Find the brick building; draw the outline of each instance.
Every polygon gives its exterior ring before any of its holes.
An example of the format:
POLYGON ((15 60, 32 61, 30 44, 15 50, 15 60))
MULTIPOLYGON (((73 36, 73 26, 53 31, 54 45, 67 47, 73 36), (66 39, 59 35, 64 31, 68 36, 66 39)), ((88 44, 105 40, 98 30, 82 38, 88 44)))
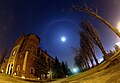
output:
POLYGON ((37 35, 33 34, 27 34, 29 35, 22 34, 17 40, 14 45, 11 52, 7 62, 7 65, 5 62, 4 64, 6 64, 6 66, 4 65, 4 67, 1 67, 3 71, 7 74, 14 76, 19 76, 25 78, 42 78, 40 79, 51 78, 52 76, 51 70, 52 72, 52 66, 55 61, 52 57, 47 54, 48 53, 44 51, 39 47, 38 46, 39 42, 40 44, 40 39, 37 35), (38 68, 36 67, 38 67, 36 63, 38 62, 36 61, 40 61, 41 63, 39 64, 41 69, 39 70, 41 71, 40 75, 36 75, 38 74, 37 70, 38 68))

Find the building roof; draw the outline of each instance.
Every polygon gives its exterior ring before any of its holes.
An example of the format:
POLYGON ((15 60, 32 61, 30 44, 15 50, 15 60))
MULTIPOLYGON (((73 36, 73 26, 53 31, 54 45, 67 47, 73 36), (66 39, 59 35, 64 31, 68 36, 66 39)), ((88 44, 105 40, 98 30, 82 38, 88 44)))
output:
POLYGON ((41 51, 45 53, 46 55, 54 60, 56 60, 48 54, 47 51, 45 51, 41 49, 41 51))
POLYGON ((25 36, 35 35, 39 40, 39 44, 40 43, 40 39, 38 35, 37 37, 37 35, 33 33, 29 33, 28 35, 25 36))

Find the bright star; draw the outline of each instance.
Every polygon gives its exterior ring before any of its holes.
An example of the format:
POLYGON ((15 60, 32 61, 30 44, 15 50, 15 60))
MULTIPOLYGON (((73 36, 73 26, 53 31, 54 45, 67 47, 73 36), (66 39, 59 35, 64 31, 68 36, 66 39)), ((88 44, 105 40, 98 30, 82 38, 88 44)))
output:
POLYGON ((61 37, 61 41, 64 42, 66 41, 66 38, 65 37, 61 37))

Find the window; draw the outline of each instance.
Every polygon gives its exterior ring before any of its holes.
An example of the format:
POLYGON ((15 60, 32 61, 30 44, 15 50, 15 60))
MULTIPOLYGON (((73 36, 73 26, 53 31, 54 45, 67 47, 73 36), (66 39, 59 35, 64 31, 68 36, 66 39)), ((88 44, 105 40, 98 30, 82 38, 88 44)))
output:
POLYGON ((33 74, 35 73, 35 70, 32 66, 30 69, 30 73, 33 74))
POLYGON ((33 69, 31 69, 31 74, 33 74, 33 69))
POLYGON ((7 75, 9 72, 10 64, 9 63, 8 68, 7 75))
POLYGON ((18 65, 16 70, 18 71, 16 72, 20 72, 20 65, 18 65))
POLYGON ((22 56, 23 55, 20 55, 20 59, 22 56))
POLYGON ((16 54, 16 50, 17 49, 13 50, 12 55, 15 55, 16 54))
POLYGON ((35 61, 35 58, 32 59, 35 61))
POLYGON ((13 64, 10 66, 13 67, 13 64))
POLYGON ((44 55, 41 55, 41 61, 46 62, 46 57, 45 59, 44 55))

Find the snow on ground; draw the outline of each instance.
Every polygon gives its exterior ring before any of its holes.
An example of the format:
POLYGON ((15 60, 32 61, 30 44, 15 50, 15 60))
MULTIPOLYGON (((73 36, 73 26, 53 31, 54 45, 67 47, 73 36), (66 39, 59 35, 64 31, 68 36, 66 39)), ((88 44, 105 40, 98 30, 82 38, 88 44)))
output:
POLYGON ((58 81, 46 82, 47 83, 60 83, 67 79, 68 78, 65 78, 61 79, 56 80, 58 81))
MULTIPOLYGON (((98 66, 96 66, 96 67, 90 70, 83 73, 79 74, 66 78, 62 79, 58 79, 57 81, 47 82, 44 83, 120 83, 120 63, 116 65, 106 69, 99 71, 98 70, 102 67, 98 66), (97 70, 97 72, 95 72, 96 70, 97 70)), ((39 83, 41 82, 37 82, 25 81, 25 80, 10 76, 9 76, 5 74, 0 74, 0 83, 39 83)), ((101 66, 103 66, 102 64, 101 66)))
POLYGON ((115 66, 111 67, 107 69, 105 69, 101 71, 94 73, 88 76, 82 78, 82 77, 79 78, 78 76, 75 80, 74 77, 75 79, 75 76, 71 77, 71 81, 68 79, 67 81, 67 79, 64 81, 60 83, 120 83, 120 63, 115 66), (72 78, 74 79, 73 81, 72 78))
POLYGON ((5 75, 7 74, 1 74, 0 72, 0 83, 30 83, 32 82, 23 81, 25 80, 20 80, 11 76, 5 75))
POLYGON ((88 75, 86 74, 90 74, 88 73, 92 71, 93 72, 93 71, 98 69, 96 69, 97 67, 93 69, 92 69, 88 72, 86 73, 85 71, 84 73, 72 76, 65 79, 57 80, 59 81, 49 82, 52 83, 120 83, 120 63, 116 65, 106 69, 96 72, 92 73, 93 74, 88 75))
POLYGON ((42 83, 46 81, 44 80, 42 81, 38 80, 34 80, 30 79, 32 80, 28 79, 23 79, 20 77, 15 77, 2 73, 0 73, 0 83, 42 83))

